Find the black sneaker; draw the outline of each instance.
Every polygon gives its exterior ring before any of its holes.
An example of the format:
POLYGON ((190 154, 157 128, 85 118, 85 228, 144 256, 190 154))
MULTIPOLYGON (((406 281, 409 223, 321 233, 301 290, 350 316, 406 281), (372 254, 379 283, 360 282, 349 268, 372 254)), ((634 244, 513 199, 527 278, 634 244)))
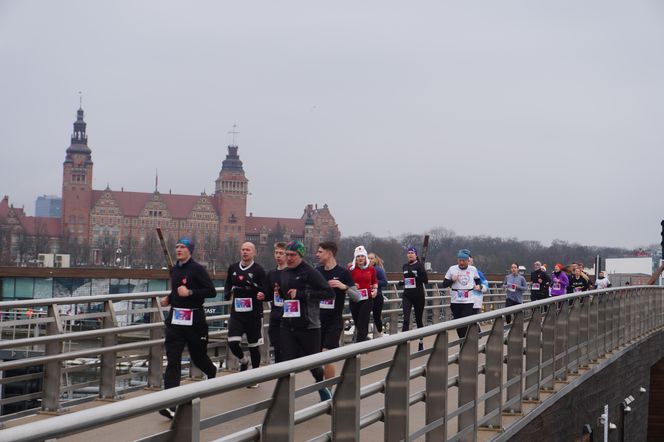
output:
POLYGON ((162 409, 158 411, 159 414, 171 420, 173 420, 175 415, 175 412, 169 408, 165 408, 167 409, 162 409))
POLYGON ((418 351, 422 351, 424 350, 424 346, 423 341, 419 341, 418 346, 418 351))
POLYGON ((241 361, 240 366, 240 372, 246 371, 248 368, 248 362, 242 363, 241 361))
POLYGON ((255 384, 254 384, 246 386, 246 388, 251 389, 256 389, 260 387, 260 385, 261 384, 257 383, 255 384))

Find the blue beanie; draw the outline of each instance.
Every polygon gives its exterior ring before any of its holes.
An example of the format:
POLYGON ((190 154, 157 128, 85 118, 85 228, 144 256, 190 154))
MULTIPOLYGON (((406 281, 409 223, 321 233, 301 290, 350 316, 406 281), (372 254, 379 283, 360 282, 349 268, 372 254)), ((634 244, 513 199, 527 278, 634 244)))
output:
POLYGON ((176 244, 181 244, 185 246, 189 251, 192 255, 194 250, 195 245, 194 241, 191 238, 184 236, 178 240, 176 244))
POLYGON ((416 255, 418 255, 417 250, 414 246, 409 246, 407 249, 407 253, 409 252, 413 252, 416 255))
POLYGON ((458 251, 457 258, 459 259, 468 260, 471 255, 469 250, 467 249, 462 249, 458 251))

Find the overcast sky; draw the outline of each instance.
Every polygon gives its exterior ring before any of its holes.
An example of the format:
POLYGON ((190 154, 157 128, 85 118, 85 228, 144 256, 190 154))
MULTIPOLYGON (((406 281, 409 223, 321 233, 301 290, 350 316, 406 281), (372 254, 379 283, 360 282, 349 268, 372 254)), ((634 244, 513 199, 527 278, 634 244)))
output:
POLYGON ((262 216, 299 217, 306 203, 329 204, 344 236, 370 231, 379 236, 425 231, 438 225, 465 235, 488 235, 549 242, 555 238, 590 245, 636 246, 660 242, 660 220, 664 218, 664 4, 660 0, 442 1, 229 2, 213 1, 0 1, 0 192, 33 215, 36 196, 61 193, 62 165, 82 91, 94 164, 94 187, 152 192, 158 168, 160 191, 185 194, 212 193, 234 124, 238 124, 237 144, 250 185, 249 211, 262 216))

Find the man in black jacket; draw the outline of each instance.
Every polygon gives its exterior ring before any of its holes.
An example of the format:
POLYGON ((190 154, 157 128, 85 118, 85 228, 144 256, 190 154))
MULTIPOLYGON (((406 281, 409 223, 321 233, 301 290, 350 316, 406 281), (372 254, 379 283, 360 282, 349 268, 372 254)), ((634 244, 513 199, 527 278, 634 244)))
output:
POLYGON ((549 298, 549 287, 551 283, 551 278, 542 267, 541 263, 537 260, 534 264, 534 270, 531 274, 531 301, 535 301, 543 299, 549 298))
MULTIPOLYGON (((287 267, 282 274, 280 288, 285 297, 281 325, 280 342, 282 357, 284 361, 321 352, 321 329, 319 305, 321 300, 335 299, 335 294, 321 274, 303 260, 305 249, 303 244, 298 241, 292 241, 286 245, 286 263, 287 267)), ((322 367, 315 367, 310 370, 317 383, 323 381, 323 371, 322 367)), ((322 402, 331 399, 330 389, 324 388, 318 391, 322 402)))
MULTIPOLYGON (((181 359, 184 346, 187 345, 192 363, 204 372, 209 379, 216 377, 216 368, 207 354, 208 334, 208 327, 203 306, 205 298, 213 298, 217 295, 215 288, 205 268, 192 259, 194 243, 190 238, 182 237, 177 242, 175 251, 177 261, 170 274, 171 288, 171 293, 162 299, 162 305, 171 305, 166 321, 166 327, 165 346, 167 358, 167 364, 164 376, 164 385, 166 389, 179 386, 181 377, 181 359)), ((173 419, 174 415, 174 407, 158 411, 164 416, 173 419)))

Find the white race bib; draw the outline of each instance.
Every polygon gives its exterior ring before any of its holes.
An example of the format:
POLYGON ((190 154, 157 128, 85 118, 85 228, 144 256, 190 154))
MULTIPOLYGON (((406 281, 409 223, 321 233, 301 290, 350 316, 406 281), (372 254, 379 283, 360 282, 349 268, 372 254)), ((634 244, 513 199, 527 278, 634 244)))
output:
POLYGON ((559 282, 555 282, 554 284, 553 282, 552 288, 555 290, 560 290, 561 288, 561 284, 559 282))
POLYGON ((513 292, 517 291, 516 290, 516 284, 512 284, 508 286, 508 291, 513 292))
POLYGON ((359 301, 363 301, 368 299, 368 290, 366 289, 359 289, 360 297, 359 301))
POLYGON ((191 326, 193 322, 193 309, 173 308, 173 313, 171 321, 171 324, 178 325, 187 326, 191 326))
POLYGON ((533 283, 531 287, 531 290, 539 290, 540 288, 540 284, 538 283, 533 283))
POLYGON ((234 298, 234 303, 235 311, 238 312, 249 312, 253 310, 253 307, 252 298, 234 298))
POLYGON ((320 303, 320 308, 323 309, 334 309, 335 305, 335 299, 333 298, 334 299, 329 299, 321 300, 320 303))
POLYGON ((407 290, 408 289, 416 288, 416 278, 404 278, 404 286, 407 290))
POLYGON ((300 304, 300 300, 284 300, 283 309, 283 317, 290 318, 297 317, 301 316, 300 304))
POLYGON ((574 290, 575 294, 576 292, 580 292, 584 290, 583 289, 582 287, 575 287, 574 290))
POLYGON ((273 294, 273 305, 277 307, 283 307, 283 303, 284 301, 282 297, 280 295, 278 290, 275 290, 273 294))

